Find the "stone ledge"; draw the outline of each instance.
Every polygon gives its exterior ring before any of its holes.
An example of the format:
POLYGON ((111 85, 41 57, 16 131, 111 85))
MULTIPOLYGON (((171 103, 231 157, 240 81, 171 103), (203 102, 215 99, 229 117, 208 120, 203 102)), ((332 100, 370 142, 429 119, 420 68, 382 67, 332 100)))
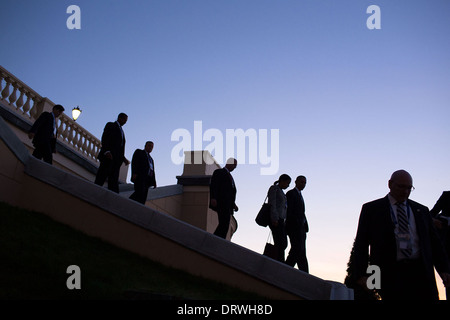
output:
POLYGON ((209 186, 211 178, 211 176, 209 175, 193 175, 189 176, 182 175, 184 176, 176 176, 177 180, 178 180, 178 184, 185 186, 209 186))

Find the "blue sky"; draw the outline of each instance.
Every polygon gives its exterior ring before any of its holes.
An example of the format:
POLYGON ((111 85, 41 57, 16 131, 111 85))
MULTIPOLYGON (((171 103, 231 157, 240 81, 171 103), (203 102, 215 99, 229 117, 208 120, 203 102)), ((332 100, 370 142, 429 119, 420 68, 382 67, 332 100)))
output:
POLYGON ((195 121, 202 121, 203 130, 216 129, 225 134, 226 129, 279 129, 279 172, 270 176, 260 175, 260 164, 240 164, 234 173, 240 210, 236 215, 240 227, 232 241, 261 253, 269 231, 254 224, 254 218, 271 184, 283 173, 306 176, 309 180, 304 193, 310 227, 307 244, 311 273, 323 278, 342 282, 356 230, 361 204, 388 194, 387 181, 393 171, 404 168, 412 174, 416 189, 410 198, 432 207, 442 192, 449 189, 450 131, 448 127, 450 95, 450 46, 449 1, 323 0, 238 1, 234 0, 76 1, 51 0, 43 1, 3 0, 0 15, 1 44, 0 64, 40 94, 71 109, 78 104, 83 111, 78 123, 100 138, 105 122, 115 120, 118 112, 126 112, 130 117, 124 128, 127 138, 126 155, 130 160, 135 148, 142 148, 146 140, 155 140, 154 156, 159 186, 174 184, 183 167, 172 162, 171 151, 177 143, 170 138, 175 129, 183 128, 193 133, 195 121), (70 30, 66 28, 67 7, 73 4, 81 8, 81 30, 70 30), (369 30, 366 25, 368 5, 377 4, 381 10, 381 30, 369 30))

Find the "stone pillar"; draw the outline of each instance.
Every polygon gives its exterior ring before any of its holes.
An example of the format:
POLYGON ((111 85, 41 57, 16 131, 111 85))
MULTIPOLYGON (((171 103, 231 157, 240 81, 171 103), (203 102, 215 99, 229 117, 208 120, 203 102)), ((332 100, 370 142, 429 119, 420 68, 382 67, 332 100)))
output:
MULTIPOLYGON (((217 213, 209 208, 209 185, 212 174, 217 169, 221 168, 209 151, 185 151, 185 162, 182 176, 177 176, 178 184, 183 185, 182 213, 181 219, 197 227, 213 234, 218 224, 217 213)), ((228 234, 226 239, 230 240, 237 227, 237 221, 232 217, 228 234)))

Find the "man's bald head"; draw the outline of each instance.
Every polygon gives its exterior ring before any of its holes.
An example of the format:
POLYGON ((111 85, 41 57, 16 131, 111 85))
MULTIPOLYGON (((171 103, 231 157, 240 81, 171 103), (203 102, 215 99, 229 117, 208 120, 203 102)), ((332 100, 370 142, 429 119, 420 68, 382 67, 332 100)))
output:
POLYGON ((413 180, 411 175, 407 171, 403 170, 397 170, 392 174, 388 184, 390 191, 391 196, 393 196, 397 201, 402 202, 406 201, 408 199, 412 189, 413 189, 413 180))

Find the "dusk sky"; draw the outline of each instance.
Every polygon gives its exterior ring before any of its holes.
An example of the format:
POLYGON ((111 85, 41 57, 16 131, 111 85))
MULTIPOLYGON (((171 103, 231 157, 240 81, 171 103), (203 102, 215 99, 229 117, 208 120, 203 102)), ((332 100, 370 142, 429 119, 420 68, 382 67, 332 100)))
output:
POLYGON ((181 141, 171 139, 174 132, 190 132, 194 149, 194 139, 204 150, 211 142, 202 135, 206 132, 221 133, 225 158, 227 129, 257 132, 257 145, 247 144, 245 155, 236 151, 239 164, 233 174, 238 189, 237 204, 240 209, 235 215, 239 225, 232 242, 262 253, 270 229, 257 226, 254 220, 270 186, 284 172, 294 179, 299 175, 307 176, 307 186, 303 193, 310 230, 307 240, 307 253, 311 274, 325 279, 343 282, 362 204, 388 194, 387 182, 393 170, 404 169, 413 175, 415 189, 410 198, 431 208, 445 189, 450 191, 450 130, 448 124, 450 117, 450 1, 446 0, 244 0, 202 0, 108 1, 50 0, 42 1, 2 0, 0 11, 0 64, 41 95, 65 107, 67 113, 78 104, 83 111, 77 122, 100 139, 105 123, 116 119, 118 113, 125 112, 130 116, 124 130, 127 138, 126 155, 130 161, 135 148, 143 148, 146 140, 155 141, 154 156, 158 186, 177 184, 176 176, 182 174, 183 165, 175 163, 172 152, 181 141), (81 8, 81 29, 68 29, 66 22, 71 16, 66 10, 71 4, 81 8), (380 29, 369 29, 366 22, 373 14, 365 12, 371 4, 380 7, 380 29), (250 150, 258 150, 256 163, 249 164, 250 150), (195 120, 201 123, 202 132, 194 137, 195 120), (271 166, 275 168, 268 176, 260 170, 271 166), (268 132, 266 142, 261 132, 268 132))

